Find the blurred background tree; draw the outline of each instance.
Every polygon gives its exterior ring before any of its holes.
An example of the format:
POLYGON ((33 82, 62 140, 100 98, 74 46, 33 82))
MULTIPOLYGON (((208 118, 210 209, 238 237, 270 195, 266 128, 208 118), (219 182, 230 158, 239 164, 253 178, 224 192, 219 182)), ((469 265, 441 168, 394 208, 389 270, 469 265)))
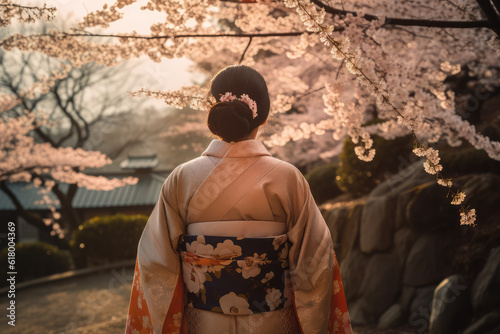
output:
MULTIPOLYGON (((4 125, 13 133, 19 124, 30 127, 24 137, 10 138, 10 145, 2 148, 4 157, 15 159, 16 164, 1 168, 0 188, 10 199, 22 217, 27 221, 43 231, 52 232, 53 226, 43 222, 45 218, 57 221, 56 232, 60 239, 64 232, 68 235, 82 223, 72 204, 77 188, 85 185, 90 188, 107 189, 133 182, 132 179, 114 180, 114 184, 102 178, 81 173, 85 168, 100 167, 110 163, 112 159, 154 134, 154 129, 147 130, 136 121, 134 131, 124 132, 108 146, 106 152, 108 158, 100 153, 92 154, 87 152, 99 150, 102 145, 102 138, 113 129, 121 128, 135 121, 133 112, 139 109, 142 104, 140 100, 131 101, 125 92, 114 89, 118 85, 125 87, 138 78, 130 75, 132 69, 130 64, 108 67, 94 63, 87 63, 77 67, 68 62, 62 62, 37 52, 6 52, 0 49, 0 94, 11 97, 16 101, 3 110, 0 116, 4 125), (37 187, 46 188, 45 203, 52 206, 60 206, 60 212, 53 211, 51 219, 26 209, 18 196, 7 185, 8 181, 32 181, 37 187), (53 156, 52 162, 46 156, 37 161, 35 152, 43 148, 51 147, 53 154, 65 155, 70 158, 69 153, 77 153, 82 161, 62 161, 53 156), (28 148, 21 143, 27 138, 34 143, 28 148), (69 173, 64 177, 64 169, 66 164, 69 173)), ((43 33, 53 29, 55 25, 46 23, 22 29, 27 33, 43 33)), ((5 36, 7 29, 1 33, 5 36)))

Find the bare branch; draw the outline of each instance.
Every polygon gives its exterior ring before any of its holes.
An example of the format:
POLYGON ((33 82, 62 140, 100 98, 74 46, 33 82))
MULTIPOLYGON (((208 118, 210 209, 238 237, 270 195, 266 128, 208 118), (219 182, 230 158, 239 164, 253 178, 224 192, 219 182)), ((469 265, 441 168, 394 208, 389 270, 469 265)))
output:
POLYGON ((250 37, 247 45, 243 52, 241 57, 239 61, 240 65, 243 60, 246 53, 250 46, 252 41, 252 37, 250 37))
POLYGON ((499 37, 500 35, 500 16, 496 13, 495 9, 490 1, 491 0, 476 0, 482 11, 482 12, 487 19, 491 27, 489 28, 492 29, 499 37))
POLYGON ((500 16, 500 0, 492 0, 493 5, 495 6, 497 11, 499 14, 500 16))
MULTIPOLYGON (((298 36, 302 35, 306 31, 293 31, 291 32, 267 33, 244 33, 236 34, 232 33, 214 34, 189 34, 167 35, 151 35, 147 36, 143 35, 133 35, 111 34, 97 34, 88 32, 82 33, 61 33, 60 35, 64 36, 79 37, 77 36, 92 37, 109 37, 131 39, 145 39, 149 40, 160 39, 167 39, 190 38, 217 38, 224 37, 247 38, 256 38, 275 37, 298 36)), ((30 35, 33 36, 49 36, 49 34, 41 34, 39 35, 30 35)))

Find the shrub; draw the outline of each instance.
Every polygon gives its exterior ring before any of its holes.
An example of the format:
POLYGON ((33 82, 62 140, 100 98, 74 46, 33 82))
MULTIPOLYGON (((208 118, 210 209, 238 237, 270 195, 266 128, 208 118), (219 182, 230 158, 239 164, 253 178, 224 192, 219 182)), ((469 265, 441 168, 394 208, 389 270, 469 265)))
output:
POLYGON ((340 190, 357 195, 368 194, 376 185, 385 180, 386 175, 393 174, 405 168, 409 165, 408 161, 412 158, 412 143, 411 136, 400 137, 394 140, 386 140, 378 136, 373 136, 373 148, 377 151, 373 160, 369 162, 359 160, 354 151, 355 144, 347 137, 342 152, 339 156, 340 160, 336 178, 337 184, 340 190))
MULTIPOLYGON (((15 254, 16 262, 15 266, 16 276, 16 282, 21 282, 69 270, 71 266, 71 257, 68 251, 61 250, 54 246, 44 242, 31 242, 27 243, 20 243, 16 244, 15 254)), ((8 249, 6 248, 0 252, 0 260, 3 268, 7 268, 8 249)), ((6 286, 7 272, 10 270, 2 270, 1 284, 6 286)))
POLYGON ((336 183, 336 171, 338 167, 338 163, 330 163, 324 165, 318 166, 314 168, 305 175, 305 177, 308 182, 310 186, 311 192, 315 200, 318 204, 335 197, 342 193, 338 187, 336 183))
POLYGON ((490 158, 485 151, 476 149, 469 144, 464 144, 460 147, 450 147, 446 145, 442 145, 439 149, 441 154, 441 162, 443 166, 443 171, 446 177, 454 177, 474 173, 491 173, 500 175, 500 162, 490 158))
POLYGON ((143 230, 146 224, 148 217, 143 215, 129 215, 118 214, 111 216, 95 217, 83 223, 74 233, 71 245, 76 266, 81 267, 88 265, 96 265, 129 259, 134 259, 136 255, 138 243, 143 230))

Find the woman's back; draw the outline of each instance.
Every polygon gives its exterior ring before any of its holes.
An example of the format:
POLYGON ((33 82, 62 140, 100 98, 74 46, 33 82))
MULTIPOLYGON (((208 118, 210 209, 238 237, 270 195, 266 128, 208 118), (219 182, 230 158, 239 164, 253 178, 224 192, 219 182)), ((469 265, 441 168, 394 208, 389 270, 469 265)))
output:
POLYGON ((224 156, 224 160, 231 160, 231 165, 224 170, 218 170, 216 175, 211 175, 215 182, 213 187, 208 186, 204 194, 198 196, 197 201, 211 201, 225 182, 234 181, 230 178, 246 178, 238 174, 246 170, 250 173, 254 173, 256 161, 263 156, 276 162, 272 168, 266 171, 258 181, 246 187, 249 188, 241 194, 242 188, 232 192, 229 196, 240 196, 239 200, 229 209, 220 207, 227 212, 220 213, 216 220, 221 221, 236 221, 240 220, 253 221, 271 221, 284 223, 288 226, 298 218, 299 211, 303 204, 308 191, 308 185, 300 172, 292 165, 271 157, 271 156, 262 143, 256 140, 247 140, 232 144, 222 141, 213 141, 205 151, 201 157, 190 161, 176 168, 168 181, 168 186, 164 188, 166 197, 176 206, 187 225, 195 223, 210 221, 205 214, 203 217, 188 210, 194 210, 193 195, 199 190, 201 185, 215 169, 224 156))
POLYGON ((222 140, 214 140, 201 157, 179 166, 169 175, 162 188, 160 197, 141 236, 126 332, 169 333, 289 333, 350 333, 350 324, 338 264, 335 258, 330 233, 302 175, 295 167, 272 157, 261 142, 255 140, 260 126, 266 122, 270 107, 269 95, 265 81, 259 73, 247 66, 230 66, 217 73, 211 84, 211 93, 217 102, 212 105, 208 117, 208 128, 222 140))

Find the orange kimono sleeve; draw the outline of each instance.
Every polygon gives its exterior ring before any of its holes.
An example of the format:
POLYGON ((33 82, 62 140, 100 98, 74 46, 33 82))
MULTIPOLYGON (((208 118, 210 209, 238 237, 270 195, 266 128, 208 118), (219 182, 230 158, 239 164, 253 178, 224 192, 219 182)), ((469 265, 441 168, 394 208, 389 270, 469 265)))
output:
POLYGON ((340 268, 334 252, 334 262, 332 284, 332 289, 330 305, 330 310, 328 328, 328 333, 340 333, 351 334, 352 332, 344 290, 340 273, 340 268))
POLYGON ((163 185, 159 199, 150 216, 139 242, 137 257, 125 333, 129 334, 144 333, 179 333, 182 329, 184 302, 184 286, 180 259, 177 247, 180 236, 185 233, 185 225, 178 212, 175 193, 175 170, 167 179, 163 185))
MULTIPOLYGON (((136 262, 134 277, 131 294, 125 332, 127 334, 133 334, 154 333, 153 329, 147 301, 144 296, 144 292, 141 284, 139 267, 136 262)), ((180 333, 183 317, 184 302, 183 298, 184 294, 184 285, 180 274, 178 281, 174 289, 173 297, 163 324, 162 333, 180 333)))

